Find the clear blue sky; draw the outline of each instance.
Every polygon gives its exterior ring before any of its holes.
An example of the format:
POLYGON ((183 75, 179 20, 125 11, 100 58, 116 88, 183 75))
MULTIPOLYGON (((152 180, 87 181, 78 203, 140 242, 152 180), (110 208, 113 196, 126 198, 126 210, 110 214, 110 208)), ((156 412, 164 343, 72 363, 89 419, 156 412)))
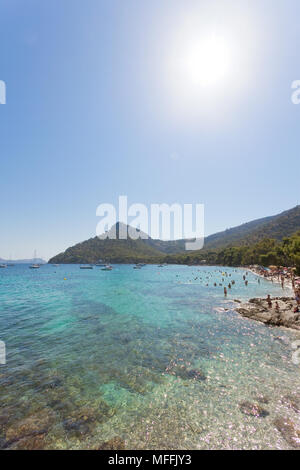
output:
POLYGON ((128 195, 129 203, 205 203, 206 235, 257 218, 277 213, 299 203, 299 166, 300 107, 291 104, 291 82, 300 78, 300 4, 298 0, 209 1, 155 0, 0 0, 0 78, 7 84, 7 105, 0 105, 0 145, 1 167, 0 206, 1 212, 0 257, 31 257, 35 248, 46 259, 73 244, 95 235, 97 205, 103 202, 115 203, 119 195, 128 195), (196 82, 200 66, 195 59, 190 71, 186 58, 195 51, 191 45, 211 34, 223 39, 229 56, 225 75, 207 86, 196 82))

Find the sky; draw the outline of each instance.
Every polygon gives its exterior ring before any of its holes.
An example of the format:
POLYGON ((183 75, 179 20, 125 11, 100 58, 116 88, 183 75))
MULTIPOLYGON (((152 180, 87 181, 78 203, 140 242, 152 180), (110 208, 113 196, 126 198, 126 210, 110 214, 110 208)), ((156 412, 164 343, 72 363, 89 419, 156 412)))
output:
POLYGON ((99 219, 96 215, 97 206, 102 203, 117 204, 119 195, 127 195, 129 203, 205 204, 205 235, 258 218, 273 215, 299 204, 299 148, 300 107, 291 102, 292 82, 300 79, 300 30, 299 26, 300 4, 298 0, 237 0, 205 1, 153 0, 149 2, 137 0, 0 0, 0 78, 6 85, 6 104, 0 106, 0 258, 29 258, 37 249, 37 255, 46 259, 74 244, 94 236, 99 219))

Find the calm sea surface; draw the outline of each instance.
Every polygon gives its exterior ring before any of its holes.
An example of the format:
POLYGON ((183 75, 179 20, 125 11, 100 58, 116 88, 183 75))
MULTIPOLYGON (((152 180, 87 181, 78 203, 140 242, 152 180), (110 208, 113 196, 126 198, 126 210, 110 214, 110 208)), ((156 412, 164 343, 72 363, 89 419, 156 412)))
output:
POLYGON ((135 271, 132 266, 114 266, 113 272, 105 272, 95 266, 93 270, 80 270, 78 265, 53 266, 47 265, 33 271, 24 265, 0 270, 0 340, 5 341, 7 350, 7 365, 0 365, 0 446, 26 448, 31 446, 51 448, 97 448, 115 437, 129 449, 246 449, 291 448, 291 441, 275 427, 274 422, 287 418, 299 426, 299 415, 287 397, 300 397, 300 366, 293 365, 291 342, 300 337, 295 332, 273 328, 242 318, 233 311, 233 299, 248 299, 255 296, 282 295, 282 288, 263 279, 259 286, 256 275, 248 274, 249 286, 245 286, 242 277, 245 271, 219 267, 147 266, 135 271), (263 417, 249 416, 243 412, 247 406, 244 402, 260 405, 263 417), (224 300, 222 277, 226 286, 233 278, 237 282, 224 300))

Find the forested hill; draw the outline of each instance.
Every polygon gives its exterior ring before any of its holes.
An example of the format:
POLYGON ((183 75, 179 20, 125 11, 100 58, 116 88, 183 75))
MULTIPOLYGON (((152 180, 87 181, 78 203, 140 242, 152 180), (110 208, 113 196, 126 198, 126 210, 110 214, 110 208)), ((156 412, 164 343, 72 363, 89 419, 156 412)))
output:
POLYGON ((299 205, 294 208, 281 213, 277 215, 255 220, 219 233, 208 236, 205 240, 205 249, 210 249, 223 248, 229 246, 236 246, 254 244, 265 238, 271 238, 279 241, 286 237, 290 236, 300 229, 300 207, 299 205))
MULTIPOLYGON (((96 263, 100 259, 108 262, 115 263, 158 262, 163 260, 167 254, 170 258, 179 254, 186 255, 185 246, 185 240, 168 241, 156 240, 151 238, 134 240, 130 239, 101 239, 95 237, 67 249, 65 252, 60 254, 49 260, 49 263, 96 263)), ((285 237, 289 237, 300 230, 300 205, 278 215, 256 220, 224 231, 210 236, 206 238, 204 248, 200 253, 190 252, 193 259, 196 255, 202 257, 202 255, 208 251, 217 251, 230 247, 237 247, 254 245, 266 238, 280 241, 285 237)), ((119 230, 122 224, 117 223, 117 236, 119 230)))

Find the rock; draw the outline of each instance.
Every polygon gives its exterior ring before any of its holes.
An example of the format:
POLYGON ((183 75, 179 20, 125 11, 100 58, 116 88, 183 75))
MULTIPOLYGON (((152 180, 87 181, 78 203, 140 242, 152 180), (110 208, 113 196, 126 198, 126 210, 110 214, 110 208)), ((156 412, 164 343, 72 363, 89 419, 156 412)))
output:
POLYGON ((67 419, 63 422, 63 426, 65 430, 70 436, 71 437, 80 437, 89 433, 90 432, 90 428, 86 422, 82 419, 76 421, 75 419, 67 419))
POLYGON ((292 298, 281 297, 272 298, 273 307, 269 309, 266 299, 256 298, 250 299, 248 303, 243 303, 238 308, 234 309, 243 316, 263 323, 267 325, 278 326, 282 326, 295 329, 300 330, 300 325, 299 314, 295 314, 294 311, 295 303, 292 298), (279 305, 279 311, 276 311, 275 306, 275 301, 277 301, 279 305))
POLYGON ((244 414, 248 416, 263 418, 269 415, 269 412, 262 408, 260 405, 246 401, 239 404, 240 411, 244 414))
POLYGON ((53 421, 53 414, 47 410, 43 410, 24 419, 16 422, 7 429, 6 434, 6 440, 10 442, 19 440, 25 437, 37 436, 42 434, 46 434, 51 425, 53 421))
POLYGON ((193 379, 199 381, 205 381, 206 379, 206 377, 201 370, 192 369, 187 371, 187 376, 191 379, 193 379))
POLYGON ((45 383, 45 388, 48 389, 54 389, 63 385, 63 380, 59 377, 53 377, 52 379, 45 383))
POLYGON ((269 397, 266 396, 261 394, 259 394, 255 395, 256 402, 257 401, 262 404, 269 404, 270 401, 269 397))
POLYGON ((7 442, 5 438, 4 437, 0 437, 0 450, 5 449, 7 446, 7 442))
POLYGON ((83 407, 72 412, 66 417, 63 422, 63 426, 65 430, 70 436, 79 437, 87 434, 93 430, 97 423, 103 422, 109 419, 113 414, 113 410, 103 400, 98 404, 98 408, 88 407, 83 407))
POLYGON ((300 397, 297 395, 287 395, 282 398, 281 402, 286 405, 290 408, 292 408, 295 412, 300 413, 300 397))
POLYGON ((43 450, 47 447, 46 446, 45 440, 46 434, 36 435, 38 436, 27 437, 23 438, 6 447, 9 450, 43 450))
POLYGON ((207 380, 205 375, 201 370, 197 369, 189 369, 184 366, 180 366, 176 365, 168 372, 177 377, 179 377, 184 380, 190 380, 203 381, 207 380))
POLYGON ((123 440, 119 437, 114 437, 108 441, 102 442, 99 447, 98 450, 125 450, 125 441, 123 440))
POLYGON ((300 449, 300 429, 296 427, 294 423, 289 419, 286 419, 282 417, 279 417, 275 419, 274 424, 276 428, 282 435, 288 444, 292 447, 296 449, 300 449))
POLYGON ((14 414, 14 412, 12 408, 7 407, 0 410, 0 430, 6 426, 12 418, 12 417, 14 414))

